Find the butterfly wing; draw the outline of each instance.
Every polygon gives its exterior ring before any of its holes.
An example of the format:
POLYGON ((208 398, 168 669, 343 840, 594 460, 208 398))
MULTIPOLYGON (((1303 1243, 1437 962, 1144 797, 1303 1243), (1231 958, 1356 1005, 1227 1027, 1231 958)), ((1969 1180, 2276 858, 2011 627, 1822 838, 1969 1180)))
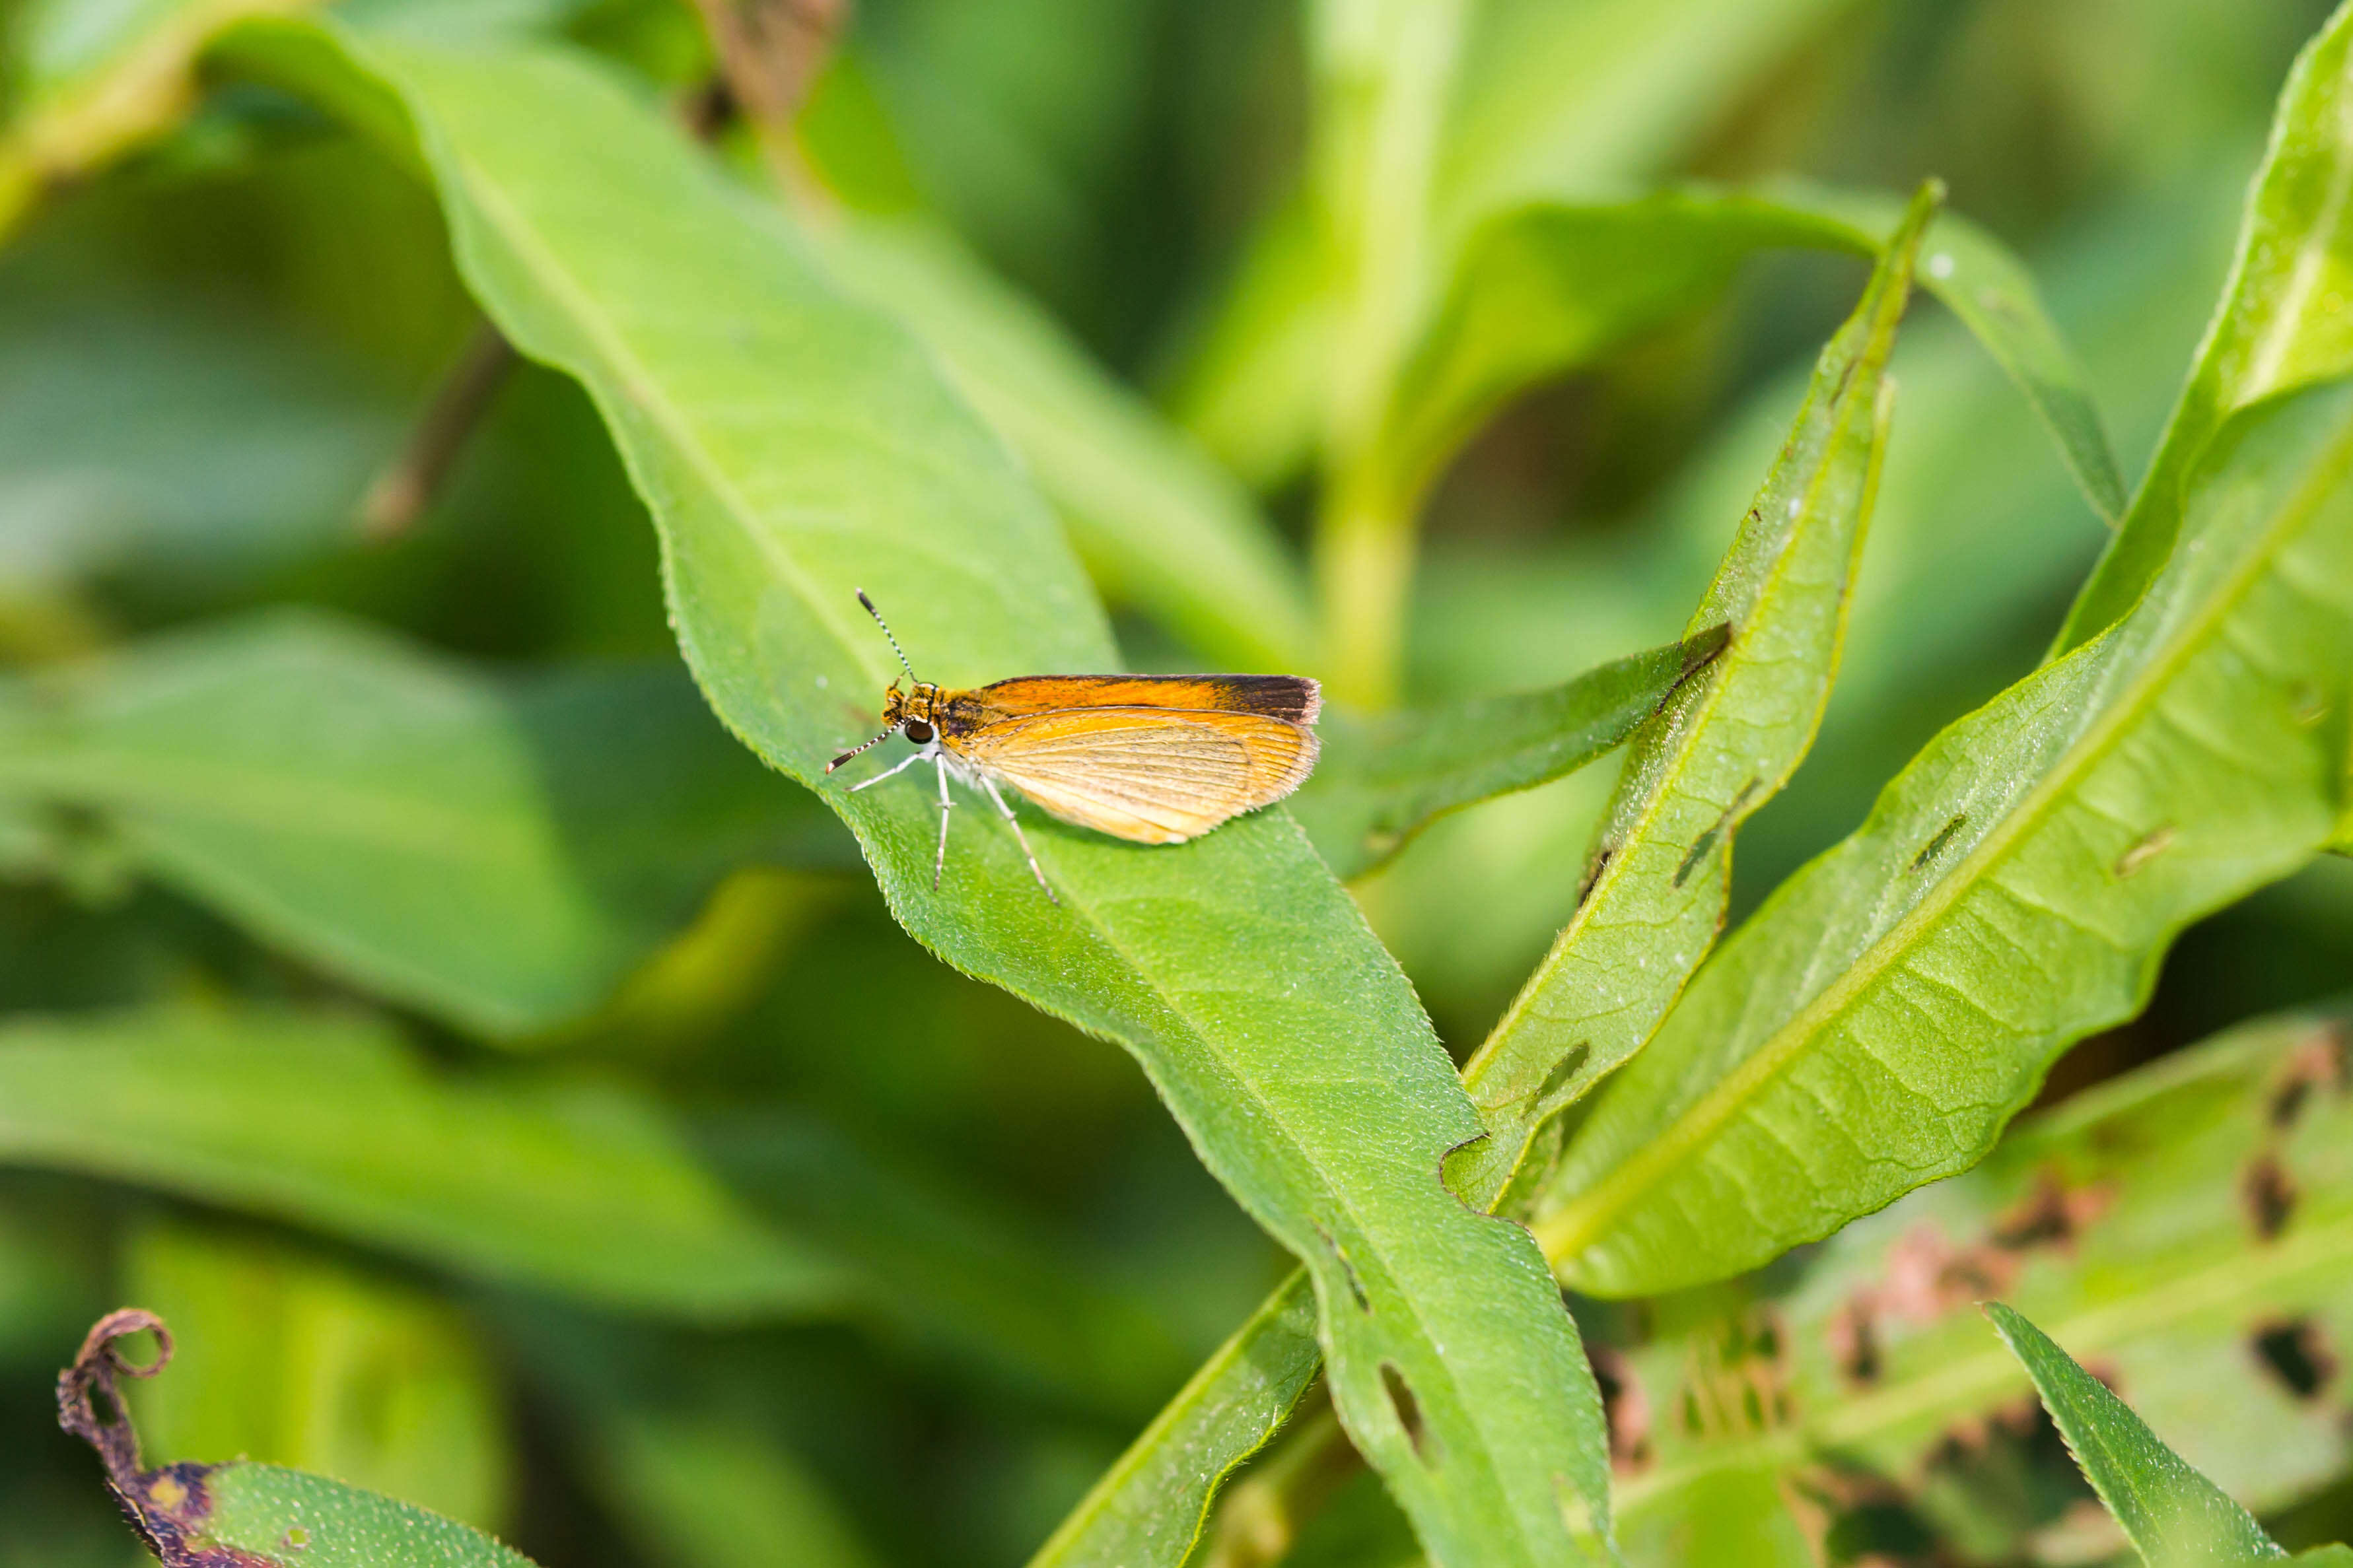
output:
POLYGON ((1294 790, 1316 760, 1317 738, 1303 725, 1261 713, 1139 706, 1068 708, 997 721, 948 742, 960 758, 1018 789, 1057 817, 1135 842, 1161 844, 1189 840, 1240 813, 1270 804, 1294 790))
POLYGON ((1313 679, 1294 675, 1124 675, 1030 676, 996 682, 972 694, 987 710, 997 716, 1012 717, 1076 709, 1134 708, 1263 715, 1297 725, 1313 725, 1320 710, 1320 686, 1313 679))

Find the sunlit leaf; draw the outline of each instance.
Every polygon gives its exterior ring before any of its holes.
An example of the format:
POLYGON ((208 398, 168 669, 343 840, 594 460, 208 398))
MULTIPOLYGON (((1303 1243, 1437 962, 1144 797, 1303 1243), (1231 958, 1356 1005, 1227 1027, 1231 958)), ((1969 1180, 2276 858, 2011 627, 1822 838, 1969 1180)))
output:
POLYGON ((745 863, 847 863, 849 847, 814 803, 765 772, 711 721, 681 672, 649 666, 504 680, 438 659, 383 634, 311 615, 284 613, 187 633, 37 679, 0 733, 0 795, 94 815, 137 865, 327 969, 494 1036, 545 1028, 594 1007, 661 941, 680 929, 722 874, 745 863))
POLYGON ((1342 712, 1326 716, 1317 769, 1293 799, 1292 809, 1335 875, 1352 879, 1381 864, 1431 819, 1451 810, 1566 775, 1618 745, 1683 683, 1720 653, 1727 638, 1721 625, 1677 644, 1607 664, 1558 687, 1362 720, 1342 712))
POLYGON ((2353 314, 2343 308, 2353 281, 2353 5, 2341 5, 2298 58, 2279 100, 2269 151, 2250 188, 2233 268, 2170 422, 2119 533, 2076 601, 2054 652, 2078 647, 2126 613, 2164 567, 2184 521, 2193 473, 2232 415, 2268 397, 2353 371, 2353 314))
POLYGON ((689 661, 722 716, 763 755, 821 792, 852 824, 902 923, 955 963, 1135 1051, 1214 1173, 1314 1272, 1342 1416, 1449 1561, 1550 1561, 1572 1550, 1561 1489, 1605 1510, 1599 1405, 1573 1327, 1522 1231, 1467 1212, 1435 1179, 1444 1149, 1476 1131, 1475 1117, 1404 980, 1287 817, 1261 813, 1179 848, 1137 848, 1040 822, 1028 829, 1059 902, 1041 895, 1005 826, 967 810, 939 890, 932 888, 937 812, 918 783, 854 795, 823 763, 864 730, 892 663, 849 590, 871 589, 928 679, 955 681, 1111 666, 1115 653, 1057 528, 987 429, 953 400, 911 339, 825 286, 781 220, 733 189, 659 120, 582 64, 556 51, 449 53, 291 29, 255 30, 248 52, 289 77, 371 72, 415 115, 469 280, 510 341, 587 383, 662 531, 671 602, 689 661))
POLYGON ((1831 692, 1891 420, 1894 389, 1885 372, 1908 301, 1917 254, 1941 194, 1931 187, 1918 195, 1849 321, 1823 353, 1789 438, 1756 496, 1688 628, 1728 621, 1733 641, 1713 667, 1638 733, 1580 877, 1578 904, 1545 958, 1463 1074, 1491 1133, 1450 1172, 1459 1189, 1487 1208, 1501 1204, 1558 1114, 1643 1047, 1721 931, 1729 899, 1733 840, 1741 823, 1785 784, 1810 747, 1831 692))
POLYGON ((2186 1568, 2285 1560, 2287 1554, 2267 1537, 2251 1515, 2165 1446, 2130 1408, 2018 1312, 1999 1301, 1985 1307, 1994 1327, 2027 1371, 2084 1471, 2151 1568, 2186 1568))
POLYGON ((2340 753, 2353 678, 2353 395, 2330 387, 2247 415, 2192 487, 2183 547, 2128 621, 1947 730, 1888 789, 1866 826, 1788 882, 1716 955, 1650 1047, 1609 1087, 1538 1204, 1535 1225, 1564 1279, 1601 1294, 1663 1289, 1751 1267, 1979 1157, 2066 1044, 2138 1008, 2168 942, 2189 920, 2297 868, 2324 845, 2344 809, 2340 753))

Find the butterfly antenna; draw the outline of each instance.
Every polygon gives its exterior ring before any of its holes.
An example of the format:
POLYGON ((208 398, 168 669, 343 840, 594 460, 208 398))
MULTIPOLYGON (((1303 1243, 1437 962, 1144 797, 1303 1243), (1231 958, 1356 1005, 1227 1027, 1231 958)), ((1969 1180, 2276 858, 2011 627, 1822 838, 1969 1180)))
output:
POLYGON ((911 681, 919 681, 908 659, 885 620, 868 595, 860 588, 853 590, 860 602, 875 620, 905 669, 911 681))
POLYGON ((897 728, 887 729, 871 740, 839 755, 827 764, 825 772, 829 773, 857 756, 883 742, 898 732, 897 728))

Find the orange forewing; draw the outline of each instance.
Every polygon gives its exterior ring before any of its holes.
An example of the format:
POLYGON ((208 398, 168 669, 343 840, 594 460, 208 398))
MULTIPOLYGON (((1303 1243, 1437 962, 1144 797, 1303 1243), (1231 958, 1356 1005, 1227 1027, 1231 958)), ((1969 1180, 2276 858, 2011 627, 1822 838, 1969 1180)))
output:
POLYGON ((1074 675, 1015 678, 980 688, 971 694, 997 713, 1007 717, 1083 708, 1135 708, 1259 714, 1302 725, 1314 724, 1320 710, 1320 689, 1314 680, 1291 676, 1232 675, 1074 675))
MULTIPOLYGON (((1316 757, 1317 739, 1303 724, 1267 714, 1172 704, 1098 706, 1062 702, 1050 710, 988 721, 965 734, 943 737, 952 752, 1016 787, 1058 817, 1135 842, 1182 843, 1240 814, 1288 795, 1307 774, 1316 757)), ((1179 683, 1143 678, 1044 678, 1000 683, 983 691, 994 700, 1005 688, 1128 689, 1149 682, 1158 694, 1179 683)), ((1314 685, 1301 681, 1308 695, 1308 710, 1313 712, 1314 685)))

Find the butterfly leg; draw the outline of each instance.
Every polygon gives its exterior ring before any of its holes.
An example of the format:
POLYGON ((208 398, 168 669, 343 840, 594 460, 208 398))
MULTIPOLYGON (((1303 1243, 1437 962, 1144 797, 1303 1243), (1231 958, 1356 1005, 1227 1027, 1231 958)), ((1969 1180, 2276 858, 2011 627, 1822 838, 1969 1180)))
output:
POLYGON ((857 793, 886 780, 919 762, 924 760, 924 754, 919 752, 882 773, 852 786, 849 793, 857 793))
POLYGON ((1009 826, 1039 886, 1051 901, 1059 905, 1060 899, 1045 877, 1021 829, 1015 813, 1003 797, 994 781, 984 774, 980 782, 999 813, 1009 826))
POLYGON ((940 829, 934 870, 934 890, 937 891, 943 876, 950 817, 954 804, 950 795, 947 760, 944 751, 934 754, 940 795, 940 829))

